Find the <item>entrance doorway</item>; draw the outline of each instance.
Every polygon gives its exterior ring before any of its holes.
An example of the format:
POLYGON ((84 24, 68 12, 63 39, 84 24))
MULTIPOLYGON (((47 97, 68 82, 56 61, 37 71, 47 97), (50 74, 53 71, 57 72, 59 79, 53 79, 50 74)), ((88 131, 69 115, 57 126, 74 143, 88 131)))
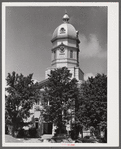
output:
POLYGON ((43 123, 43 131, 44 129, 43 133, 46 134, 52 134, 52 123, 43 123))

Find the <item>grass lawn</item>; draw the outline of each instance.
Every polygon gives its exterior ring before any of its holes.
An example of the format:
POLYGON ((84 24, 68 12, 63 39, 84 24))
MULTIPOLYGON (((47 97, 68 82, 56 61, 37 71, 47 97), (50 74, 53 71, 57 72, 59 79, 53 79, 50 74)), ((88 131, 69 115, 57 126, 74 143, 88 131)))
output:
POLYGON ((15 138, 10 135, 5 135, 5 142, 8 143, 41 143, 41 139, 40 141, 39 138, 15 138))
POLYGON ((23 139, 15 138, 10 135, 5 135, 5 142, 7 143, 11 143, 9 142, 13 143, 17 143, 15 142, 19 143, 23 142, 23 139))

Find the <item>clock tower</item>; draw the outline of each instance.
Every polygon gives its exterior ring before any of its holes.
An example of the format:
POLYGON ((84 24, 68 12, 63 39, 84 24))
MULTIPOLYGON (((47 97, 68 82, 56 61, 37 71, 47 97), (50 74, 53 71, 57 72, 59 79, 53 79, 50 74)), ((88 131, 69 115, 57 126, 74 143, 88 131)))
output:
POLYGON ((79 67, 79 44, 80 42, 78 36, 79 32, 74 28, 74 26, 69 23, 69 17, 67 13, 65 13, 65 14, 62 19, 63 19, 63 23, 59 26, 57 27, 53 33, 52 40, 51 38, 52 46, 51 53, 52 51, 51 58, 51 67, 47 69, 45 73, 45 77, 46 79, 48 78, 48 74, 50 74, 50 71, 56 69, 56 68, 67 67, 70 71, 71 74, 72 72, 72 78, 76 78, 79 81, 83 80, 84 73, 82 71, 79 67))

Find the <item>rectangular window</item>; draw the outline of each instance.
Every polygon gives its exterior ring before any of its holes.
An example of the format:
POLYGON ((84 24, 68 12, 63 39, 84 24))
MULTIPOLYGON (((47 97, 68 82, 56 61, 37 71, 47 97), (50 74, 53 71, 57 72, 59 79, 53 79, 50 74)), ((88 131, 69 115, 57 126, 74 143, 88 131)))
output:
POLYGON ((36 124, 36 129, 38 129, 38 122, 34 123, 36 124))
POLYGON ((54 59, 56 59, 56 51, 54 51, 54 59))
POLYGON ((73 58, 73 52, 74 51, 70 50, 70 58, 73 58))

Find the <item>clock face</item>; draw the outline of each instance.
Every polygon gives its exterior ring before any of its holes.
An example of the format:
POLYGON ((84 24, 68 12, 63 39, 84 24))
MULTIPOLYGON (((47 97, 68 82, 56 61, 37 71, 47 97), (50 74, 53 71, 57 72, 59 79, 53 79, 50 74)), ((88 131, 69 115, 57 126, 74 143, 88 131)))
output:
POLYGON ((60 46, 60 52, 63 53, 65 51, 64 46, 60 46))

